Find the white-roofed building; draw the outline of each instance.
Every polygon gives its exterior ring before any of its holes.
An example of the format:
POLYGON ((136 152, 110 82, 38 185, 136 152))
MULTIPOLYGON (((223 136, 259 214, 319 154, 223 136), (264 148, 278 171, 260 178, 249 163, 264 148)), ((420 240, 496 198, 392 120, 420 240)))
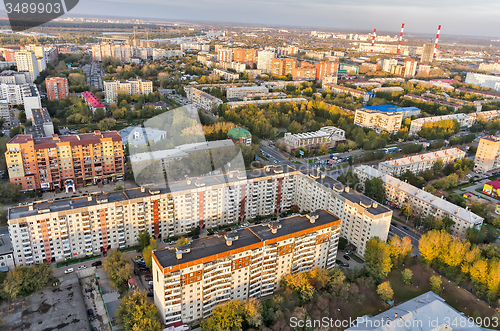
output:
POLYGON ((482 328, 464 315, 447 304, 444 299, 431 291, 423 294, 390 309, 382 313, 372 317, 366 316, 358 317, 354 326, 350 327, 345 331, 451 331, 455 330, 468 331, 484 331, 489 329, 482 328))
POLYGON ((409 171, 415 174, 432 168, 435 162, 439 160, 442 160, 444 164, 453 162, 464 157, 466 153, 458 148, 451 148, 449 149, 417 155, 385 161, 380 163, 378 167, 379 171, 394 176, 398 176, 408 171, 409 171))
POLYGON ((325 144, 329 144, 341 140, 345 140, 345 131, 339 128, 332 126, 327 126, 329 127, 324 127, 319 130, 315 132, 298 133, 298 134, 285 133, 284 137, 285 143, 291 147, 295 148, 304 147, 319 146, 325 144))
POLYGON ((481 228, 484 219, 468 210, 460 207, 448 201, 384 173, 372 167, 365 165, 356 166, 354 171, 358 176, 360 180, 360 186, 364 187, 364 182, 369 179, 376 178, 381 178, 384 182, 388 202, 400 206, 406 203, 411 204, 414 210, 415 215, 421 213, 425 216, 434 216, 438 218, 450 217, 455 223, 451 228, 451 233, 460 237, 465 238, 467 229, 472 228, 481 228))
POLYGON ((146 146, 150 143, 157 143, 166 137, 167 133, 166 131, 147 127, 145 128, 137 126, 135 127, 128 127, 118 132, 122 138, 123 145, 129 144, 135 146, 139 146, 141 145, 146 146))

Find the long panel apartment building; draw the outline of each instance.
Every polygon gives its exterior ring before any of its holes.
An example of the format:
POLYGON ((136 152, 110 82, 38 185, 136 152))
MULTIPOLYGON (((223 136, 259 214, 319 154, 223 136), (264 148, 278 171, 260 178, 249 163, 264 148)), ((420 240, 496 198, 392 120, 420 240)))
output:
POLYGON ((23 190, 48 189, 63 188, 68 182, 80 186, 93 183, 95 184, 97 180, 123 178, 124 170, 123 148, 121 136, 115 131, 104 132, 96 131, 93 133, 63 136, 54 135, 46 138, 35 138, 31 135, 17 135, 7 143, 5 157, 11 183, 21 185, 23 190))
POLYGON ((449 148, 451 149, 441 150, 435 152, 431 152, 418 155, 414 155, 407 157, 389 160, 379 163, 378 170, 392 176, 399 176, 408 171, 417 174, 420 172, 431 169, 435 163, 439 160, 443 161, 444 164, 455 162, 455 160, 464 158, 466 154, 465 152, 458 148, 449 148))
POLYGON ((156 238, 165 238, 186 234, 196 227, 207 229, 232 224, 262 216, 280 213, 296 204, 304 210, 326 209, 342 218, 346 238, 359 248, 358 253, 363 254, 366 241, 373 235, 386 239, 392 211, 345 187, 329 177, 311 174, 300 172, 288 166, 277 166, 246 172, 232 172, 226 175, 212 175, 169 183, 168 187, 140 188, 57 201, 38 202, 28 206, 13 207, 9 209, 9 229, 15 249, 21 251, 15 255, 21 265, 68 258, 96 254, 108 249, 113 249, 136 245, 138 232, 144 230, 156 238))
POLYGON ((203 91, 199 89, 192 87, 185 87, 184 89, 186 93, 186 97, 187 99, 203 109, 211 111, 215 107, 217 107, 224 102, 222 100, 203 91))
POLYGON ((104 86, 105 98, 106 102, 116 102, 118 94, 139 95, 147 95, 153 92, 153 86, 152 81, 140 79, 129 79, 125 81, 117 81, 119 80, 111 81, 104 81, 104 86))
POLYGON ((228 300, 243 300, 249 298, 258 298, 273 294, 278 287, 282 277, 288 274, 307 271, 316 267, 330 269, 335 265, 341 219, 326 211, 321 210, 312 215, 294 216, 266 224, 251 226, 231 233, 195 240, 184 246, 177 248, 156 250, 153 254, 153 268, 155 301, 163 323, 168 325, 180 321, 185 323, 208 317, 217 305, 228 300))
POLYGON ((378 132, 386 131, 390 133, 395 133, 400 130, 403 117, 403 113, 393 112, 385 112, 369 109, 357 109, 355 113, 354 124, 358 125, 358 126, 370 128, 378 132))
POLYGON ((358 176, 363 186, 366 180, 374 178, 381 178, 384 182, 388 203, 400 206, 406 203, 410 203, 414 210, 415 215, 421 213, 425 216, 433 216, 439 218, 449 217, 455 222, 451 229, 451 233, 462 238, 466 238, 467 229, 472 228, 480 228, 483 222, 483 218, 473 213, 469 210, 462 208, 450 202, 384 173, 370 166, 363 165, 355 167, 354 171, 358 176))

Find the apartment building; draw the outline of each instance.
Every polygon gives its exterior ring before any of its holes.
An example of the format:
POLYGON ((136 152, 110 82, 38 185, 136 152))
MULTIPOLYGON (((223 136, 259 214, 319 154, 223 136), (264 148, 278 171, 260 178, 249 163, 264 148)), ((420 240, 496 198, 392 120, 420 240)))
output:
POLYGON ((431 216, 439 218, 449 217, 455 222, 451 229, 451 233, 462 238, 466 238, 467 229, 472 228, 480 229, 483 222, 483 218, 473 213, 469 210, 462 208, 450 202, 384 173, 369 166, 363 165, 355 167, 354 171, 358 176, 360 180, 360 185, 363 186, 366 180, 374 178, 381 178, 384 183, 387 199, 389 204, 401 207, 403 204, 408 203, 412 205, 415 215, 422 213, 423 216, 431 216))
POLYGON ((488 172, 500 169, 500 136, 496 135, 492 135, 490 136, 485 136, 480 139, 476 154, 474 161, 475 165, 473 170, 480 172, 488 172))
POLYGON ((366 92, 361 90, 354 89, 339 85, 335 84, 323 84, 323 88, 324 90, 328 89, 332 92, 336 94, 347 94, 357 98, 363 98, 363 101, 367 101, 370 99, 370 95, 366 92))
POLYGON ((27 50, 21 50, 15 52, 16 64, 18 72, 29 72, 30 76, 30 83, 34 82, 36 78, 40 75, 40 70, 38 64, 37 58, 35 56, 34 52, 27 50))
POLYGON ((250 66, 250 67, 254 66, 252 65, 257 62, 257 51, 256 49, 252 49, 234 48, 233 51, 233 61, 236 62, 245 64, 250 66))
POLYGON ((92 58, 94 62, 104 61, 103 60, 108 57, 115 57, 119 59, 123 62, 130 62, 130 58, 133 57, 133 48, 131 45, 123 44, 117 44, 104 43, 92 45, 92 58))
POLYGON ((369 109, 357 109, 355 113, 354 124, 358 125, 358 126, 370 128, 378 132, 386 131, 390 133, 395 133, 400 130, 403 117, 402 113, 394 112, 383 112, 375 110, 369 109))
POLYGON ((326 126, 315 132, 310 132, 294 134, 287 132, 284 136, 284 140, 286 144, 293 148, 308 147, 318 147, 326 144, 330 145, 336 142, 345 140, 345 131, 339 128, 332 126, 326 126))
POLYGON ((244 63, 234 62, 219 62, 218 65, 220 68, 227 69, 233 69, 237 72, 243 72, 247 71, 246 65, 244 63))
POLYGON ((25 134, 30 135, 35 138, 51 137, 54 133, 54 127, 51 119, 47 109, 45 108, 33 108, 32 111, 32 126, 25 126, 25 134))
POLYGON ((221 48, 217 50, 217 61, 220 62, 233 62, 234 60, 234 56, 233 49, 229 48, 221 48))
POLYGON ((495 62, 491 63, 480 63, 479 66, 479 70, 481 71, 485 71, 492 74, 500 74, 500 65, 498 62, 495 62))
POLYGON ((468 72, 466 76, 465 83, 475 85, 481 87, 489 88, 493 89, 497 91, 500 91, 500 77, 491 75, 480 74, 478 73, 468 72))
POLYGON ((258 51, 257 62, 257 69, 261 69, 263 73, 271 73, 272 67, 272 59, 275 58, 275 52, 267 50, 262 50, 264 51, 258 51))
POLYGON ((254 93, 268 93, 269 89, 263 86, 243 86, 241 87, 231 87, 227 89, 227 100, 232 99, 230 100, 237 99, 243 99, 247 94, 254 93))
POLYGON ((256 100, 240 101, 228 102, 227 104, 230 108, 234 108, 243 106, 248 105, 261 105, 269 103, 303 103, 308 101, 307 99, 303 98, 287 98, 283 99, 274 99, 256 100))
POLYGON ((295 81, 308 81, 315 80, 316 76, 316 65, 306 62, 303 61, 295 68, 292 69, 292 79, 295 81))
POLYGON ((288 274, 307 271, 317 267, 330 270, 334 265, 337 252, 340 222, 336 216, 323 209, 312 215, 294 216, 266 224, 252 226, 233 232, 192 241, 186 245, 178 248, 169 248, 153 251, 153 288, 155 295, 155 303, 159 311, 163 323, 167 325, 177 322, 187 323, 211 316, 213 310, 218 304, 230 300, 243 300, 249 298, 261 298, 272 294, 278 289, 281 278, 288 274))
POLYGON ((63 188, 70 182, 78 186, 95 183, 100 180, 122 178, 124 171, 123 149, 121 137, 116 131, 103 132, 97 131, 93 133, 64 136, 53 135, 48 138, 34 138, 30 135, 16 135, 7 143, 5 157, 11 183, 21 185, 23 190, 48 189, 63 188))
POLYGON ((411 121, 409 133, 411 135, 417 134, 422 128, 424 124, 429 123, 434 123, 445 120, 455 120, 459 123, 460 127, 469 127, 473 125, 475 121, 475 119, 467 114, 459 113, 456 114, 452 114, 440 116, 426 117, 419 118, 411 121))
POLYGON ((272 66, 271 71, 272 75, 281 76, 292 75, 292 71, 297 67, 298 61, 294 59, 290 58, 273 58, 272 61, 272 66))
POLYGON ((402 114, 402 119, 408 118, 419 116, 421 113, 421 109, 420 109, 416 107, 402 107, 394 106, 389 104, 387 105, 367 106, 363 106, 358 109, 365 110, 370 110, 383 113, 389 113, 402 114))
POLYGON ((227 70, 221 69, 215 69, 214 68, 213 73, 221 78, 223 78, 228 81, 238 80, 239 78, 239 74, 237 73, 231 72, 227 70))
POLYGON ((417 70, 418 62, 413 60, 405 60, 404 63, 404 77, 412 77, 416 75, 417 70))
POLYGON ((335 62, 326 61, 322 61, 317 63, 316 64, 316 75, 315 77, 316 81, 323 81, 326 76, 330 76, 337 77, 338 73, 339 63, 335 62))
POLYGON ((68 81, 66 78, 56 77, 52 77, 45 80, 46 84, 47 98, 50 100, 60 100, 65 99, 69 96, 68 81))
POLYGON ((408 157, 393 159, 379 163, 378 170, 386 174, 393 176, 399 176, 408 171, 417 174, 423 171, 431 169, 435 163, 439 160, 443 161, 444 164, 453 163, 455 160, 464 158, 467 153, 458 148, 449 148, 451 149, 440 150, 435 152, 431 152, 418 155, 413 155, 408 157))
POLYGON ((316 170, 305 170, 296 178, 296 189, 294 201, 301 210, 310 210, 325 209, 337 216, 342 220, 341 232, 341 237, 347 239, 349 243, 356 247, 356 253, 360 256, 364 256, 367 241, 373 237, 379 237, 382 241, 386 241, 392 217, 392 210, 372 200, 351 188, 345 186, 341 183, 328 176, 323 173, 316 170))
POLYGON ((164 58, 178 57, 182 57, 185 55, 183 50, 174 50, 158 49, 154 48, 153 51, 152 55, 153 61, 164 58))
POLYGON ((129 79, 125 81, 104 81, 105 101, 109 103, 117 101, 118 94, 138 95, 147 95, 153 92, 153 86, 152 81, 137 78, 135 79, 129 79))
POLYGON ((214 107, 217 107, 224 102, 218 98, 207 93, 194 87, 186 86, 184 89, 186 93, 186 97, 189 101, 206 110, 212 111, 214 107))
POLYGON ((104 105, 92 92, 88 91, 85 91, 81 93, 81 97, 85 100, 85 102, 89 107, 91 111, 93 115, 97 109, 102 109, 106 110, 104 105))
POLYGON ((18 72, 11 70, 5 70, 1 72, 0 73, 0 84, 18 84, 18 85, 30 83, 30 79, 31 77, 29 73, 30 72, 18 72))

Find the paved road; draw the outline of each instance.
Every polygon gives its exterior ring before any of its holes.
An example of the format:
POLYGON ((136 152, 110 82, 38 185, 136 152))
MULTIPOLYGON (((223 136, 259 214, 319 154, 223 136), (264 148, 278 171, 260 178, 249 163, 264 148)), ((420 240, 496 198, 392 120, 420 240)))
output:
POLYGON ((404 229, 403 226, 407 226, 403 223, 397 221, 393 219, 391 223, 396 224, 397 224, 397 226, 391 225, 390 228, 389 233, 391 233, 400 237, 400 238, 405 237, 405 236, 410 238, 412 243, 413 248, 412 252, 413 254, 418 256, 420 253, 418 249, 419 239, 420 241, 421 235, 421 234, 414 230, 408 227, 408 229, 404 229))

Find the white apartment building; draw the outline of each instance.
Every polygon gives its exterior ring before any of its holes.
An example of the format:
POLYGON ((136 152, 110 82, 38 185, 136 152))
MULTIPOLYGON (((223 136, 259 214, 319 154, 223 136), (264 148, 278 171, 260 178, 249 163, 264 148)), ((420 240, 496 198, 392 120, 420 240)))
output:
POLYGON ((118 94, 123 94, 136 95, 138 94, 143 95, 147 95, 153 92, 153 86, 152 81, 136 78, 138 79, 129 79, 125 81, 117 81, 119 80, 111 81, 104 81, 104 85, 105 99, 108 103, 112 102, 116 102, 118 94))
POLYGON ((262 50, 264 51, 259 51, 257 57, 257 69, 261 69, 263 73, 270 73, 272 68, 272 60, 275 56, 275 52, 274 51, 262 50))
POLYGON ((482 74, 476 73, 468 72, 466 76, 465 83, 474 85, 493 89, 497 91, 500 91, 500 77, 496 76, 482 74))
POLYGON ((34 84, 5 84, 1 83, 0 86, 0 98, 6 101, 10 105, 18 105, 23 104, 24 106, 26 115, 28 120, 32 118, 31 110, 35 108, 41 108, 41 101, 40 96, 38 90, 34 84))
POLYGON ((163 58, 179 57, 183 57, 185 55, 183 50, 175 50, 157 49, 153 49, 153 53, 152 54, 153 60, 157 60, 163 58))
POLYGON ((310 132, 294 134, 287 132, 284 136, 285 143, 293 148, 307 147, 316 146, 320 146, 324 144, 330 144, 337 141, 341 140, 345 140, 345 131, 339 128, 332 126, 326 126, 328 127, 323 127, 319 130, 315 132, 310 132))
POLYGON ((9 105, 6 99, 0 99, 0 118, 2 118, 4 119, 6 124, 10 124, 10 116, 9 105))
POLYGON ((30 83, 31 75, 27 72, 18 72, 10 70, 7 70, 0 72, 0 84, 19 84, 17 85, 30 83))
POLYGON ((19 72, 30 72, 30 83, 34 81, 40 74, 40 72, 37 59, 34 52, 27 50, 15 51, 16 65, 19 72))
POLYGON ((260 105, 270 103, 293 103, 291 102, 298 103, 303 103, 308 101, 307 99, 303 98, 286 98, 284 99, 274 99, 256 100, 240 101, 228 102, 227 104, 230 108, 234 108, 252 104, 255 105, 260 105))
POLYGON ((280 285, 281 278, 291 273, 309 271, 316 267, 323 269, 330 269, 334 267, 337 253, 340 223, 339 218, 323 209, 312 215, 294 216, 265 224, 252 226, 230 233, 219 234, 206 238, 194 240, 178 248, 170 247, 153 251, 153 287, 155 303, 160 313, 162 322, 167 325, 179 322, 187 323, 211 316, 213 310, 218 304, 230 300, 243 300, 249 298, 261 298, 272 294, 280 285))
POLYGON ((234 54, 233 49, 229 48, 221 48, 217 50, 217 58, 218 62, 233 62, 234 58, 234 54))
POLYGON ((450 202, 384 173, 369 166, 362 165, 355 167, 354 171, 358 176, 360 180, 360 184, 364 185, 365 181, 376 177, 382 179, 385 185, 387 200, 392 203, 401 207, 404 203, 410 203, 414 210, 415 215, 421 213, 425 216, 433 216, 439 218, 450 217, 455 223, 451 228, 451 233, 462 238, 466 237, 467 228, 480 228, 483 222, 483 218, 466 209, 460 207, 450 202))
POLYGON ((481 71, 485 71, 494 74, 500 74, 500 64, 497 62, 493 63, 480 63, 479 66, 479 70, 481 71))
POLYGON ((389 72, 392 66, 397 66, 398 62, 397 59, 384 59, 382 65, 382 70, 386 72, 389 72))
POLYGON ((357 109, 355 113, 354 124, 363 127, 367 127, 372 129, 378 132, 386 131, 390 133, 395 133, 400 130, 403 117, 403 114, 400 112, 382 112, 370 109, 357 109))
POLYGON ((474 170, 478 172, 486 172, 495 171, 500 168, 500 136, 491 135, 493 136, 485 136, 480 139, 476 154, 474 159, 475 165, 474 170))
POLYGON ((360 90, 354 89, 347 87, 339 85, 333 84, 323 84, 321 89, 325 90, 330 89, 330 91, 336 94, 343 94, 350 95, 356 98, 362 98, 365 102, 369 101, 370 97, 370 96, 367 92, 360 90))
POLYGON ((458 113, 456 114, 452 114, 440 116, 426 117, 419 118, 411 121, 409 133, 411 135, 417 134, 422 128, 424 124, 429 123, 433 123, 445 120, 455 120, 459 123, 460 127, 469 127, 473 125, 475 121, 472 117, 462 113, 458 113))
POLYGON ((240 87, 232 87, 227 89, 227 99, 243 99, 247 94, 252 93, 268 93, 269 91, 270 90, 266 87, 262 86, 244 86, 240 87))
POLYGON ((431 169, 435 163, 439 160, 443 161, 444 164, 456 162, 455 160, 464 158, 467 153, 458 148, 449 148, 451 149, 440 150, 435 152, 431 152, 418 155, 414 155, 402 158, 394 159, 379 163, 378 170, 386 174, 393 176, 399 176, 403 174, 407 171, 417 174, 423 171, 431 169))
POLYGON ((217 107, 224 102, 218 98, 207 93, 194 87, 186 86, 184 89, 186 93, 186 97, 189 101, 206 110, 211 111, 215 106, 217 107))
POLYGON ((230 72, 226 70, 222 69, 214 69, 212 73, 228 81, 237 80, 239 79, 239 74, 237 73, 230 72))

